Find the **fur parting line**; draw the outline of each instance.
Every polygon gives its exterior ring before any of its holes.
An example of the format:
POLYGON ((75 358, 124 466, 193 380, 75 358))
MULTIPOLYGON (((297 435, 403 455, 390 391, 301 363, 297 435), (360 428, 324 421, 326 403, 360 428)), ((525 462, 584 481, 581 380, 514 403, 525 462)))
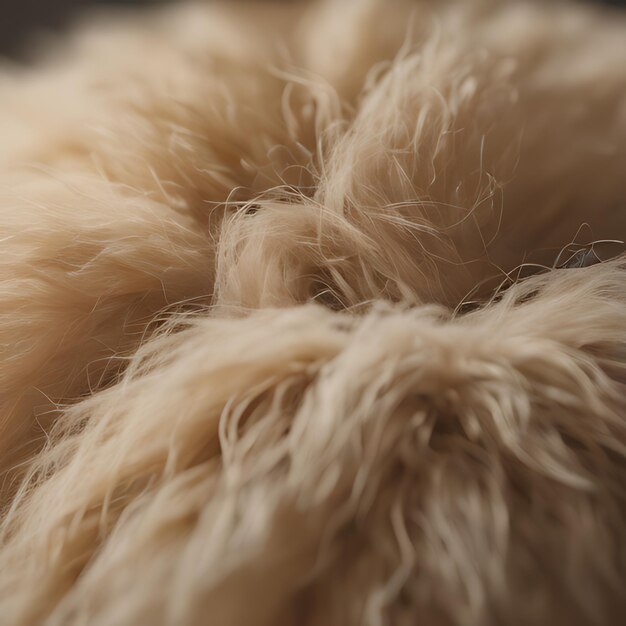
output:
POLYGON ((146 13, 112 16, 81 24, 62 46, 53 46, 27 67, 2 63, 0 79, 0 626, 399 626, 621 625, 626 610, 626 260, 619 242, 626 234, 626 20, 623 14, 575 3, 542 1, 321 0, 289 3, 179 3, 146 13))

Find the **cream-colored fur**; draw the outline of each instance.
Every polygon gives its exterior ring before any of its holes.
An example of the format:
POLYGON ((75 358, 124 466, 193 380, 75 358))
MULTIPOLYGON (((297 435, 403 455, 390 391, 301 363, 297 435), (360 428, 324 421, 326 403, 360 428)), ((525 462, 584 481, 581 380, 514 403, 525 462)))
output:
POLYGON ((31 68, 4 66, 0 85, 0 625, 383 624, 619 624, 626 608, 626 266, 619 242, 626 234, 626 25, 623 15, 567 3, 324 0, 290 5, 192 4, 82 27, 67 44, 31 68))

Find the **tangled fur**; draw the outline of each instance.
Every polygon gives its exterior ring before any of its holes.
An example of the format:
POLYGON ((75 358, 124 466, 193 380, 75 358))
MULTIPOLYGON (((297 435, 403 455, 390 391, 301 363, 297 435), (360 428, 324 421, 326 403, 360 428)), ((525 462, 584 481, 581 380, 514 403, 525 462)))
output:
POLYGON ((367 625, 619 624, 626 609, 626 264, 618 243, 626 232, 626 22, 622 16, 572 4, 486 1, 325 0, 289 5, 192 4, 79 28, 70 44, 28 69, 5 66, 0 77, 0 566, 0 625, 367 625))

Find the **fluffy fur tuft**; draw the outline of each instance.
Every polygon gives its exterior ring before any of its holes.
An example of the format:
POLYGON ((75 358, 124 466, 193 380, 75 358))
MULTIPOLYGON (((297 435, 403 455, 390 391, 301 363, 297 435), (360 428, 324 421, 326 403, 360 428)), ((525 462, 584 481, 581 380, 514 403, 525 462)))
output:
POLYGON ((622 16, 563 3, 328 0, 290 5, 190 4, 79 29, 69 45, 30 69, 5 67, 0 77, 0 615, 1 625, 359 625, 619 624, 626 609, 626 264, 618 242, 626 233, 626 23, 622 16))

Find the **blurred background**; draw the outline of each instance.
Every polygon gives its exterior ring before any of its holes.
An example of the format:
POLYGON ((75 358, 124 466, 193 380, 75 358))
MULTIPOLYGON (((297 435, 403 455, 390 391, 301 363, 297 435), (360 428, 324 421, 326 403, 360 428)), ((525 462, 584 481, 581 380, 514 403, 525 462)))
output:
MULTIPOLYGON (((87 8, 97 6, 118 6, 137 7, 162 3, 173 0, 0 0, 0 55, 6 55, 19 58, 25 56, 25 51, 30 40, 52 33, 62 33, 64 27, 74 16, 87 8)), ((626 8, 626 0, 586 0, 590 2, 598 2, 626 8)), ((222 0, 231 2, 237 0, 222 0)))
POLYGON ((120 6, 137 7, 162 3, 168 0, 0 0, 0 55, 24 56, 28 41, 51 33, 58 33, 63 31, 63 27, 76 15, 88 8, 96 6, 120 6))

